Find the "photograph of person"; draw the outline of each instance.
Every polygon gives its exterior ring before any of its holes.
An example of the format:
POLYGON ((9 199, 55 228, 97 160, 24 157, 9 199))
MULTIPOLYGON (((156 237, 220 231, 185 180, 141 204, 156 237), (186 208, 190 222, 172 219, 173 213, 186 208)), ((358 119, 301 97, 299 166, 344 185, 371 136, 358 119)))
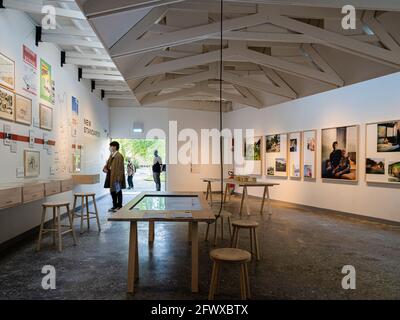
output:
POLYGON ((351 127, 344 127, 322 130, 322 178, 329 179, 339 179, 357 181, 357 156, 358 134, 358 126, 353 126, 351 127))

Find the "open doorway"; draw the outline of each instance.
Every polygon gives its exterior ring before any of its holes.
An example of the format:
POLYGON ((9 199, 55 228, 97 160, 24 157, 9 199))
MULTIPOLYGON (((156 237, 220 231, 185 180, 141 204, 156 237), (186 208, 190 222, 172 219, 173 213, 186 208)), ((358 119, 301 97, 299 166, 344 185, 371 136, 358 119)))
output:
MULTIPOLYGON (((128 159, 130 159, 136 170, 135 174, 133 176, 133 189, 127 189, 126 192, 156 191, 156 186, 153 179, 152 168, 154 155, 154 151, 157 150, 160 157, 165 165, 166 157, 166 143, 165 139, 112 139, 120 143, 120 151, 123 155, 125 159, 125 167, 127 170, 128 159)), ((160 174, 161 186, 161 191, 166 191, 166 173, 165 171, 160 174)))

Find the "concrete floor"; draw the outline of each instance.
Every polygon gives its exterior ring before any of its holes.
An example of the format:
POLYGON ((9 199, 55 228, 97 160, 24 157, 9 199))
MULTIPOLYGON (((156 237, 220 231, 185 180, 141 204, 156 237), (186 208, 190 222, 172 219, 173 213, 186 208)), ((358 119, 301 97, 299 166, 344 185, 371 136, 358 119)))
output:
MULTIPOLYGON (((249 270, 253 299, 400 299, 400 227, 391 226, 325 213, 281 203, 274 203, 272 216, 266 214, 262 217, 255 215, 250 218, 261 222, 258 232, 261 244, 262 260, 251 262, 249 270), (341 286, 342 275, 341 270, 344 265, 354 265, 357 273, 357 290, 343 290, 341 286)), ((190 245, 187 241, 187 224, 157 223, 156 228, 156 239, 153 247, 149 247, 147 240, 147 224, 139 223, 140 278, 135 296, 126 295, 128 232, 129 223, 107 223, 109 199, 104 197, 99 203, 102 232, 98 233, 93 219, 91 231, 78 236, 79 245, 74 247, 70 235, 64 236, 64 250, 59 254, 52 245, 49 237, 45 238, 41 253, 34 252, 35 243, 31 241, 0 258, 0 299, 206 299, 211 275, 211 264, 208 253, 214 246, 203 241, 205 225, 200 226, 200 294, 190 294, 190 245), (41 285, 42 277, 41 270, 44 265, 53 265, 56 269, 56 290, 42 290, 41 285)), ((229 266, 222 269, 221 289, 216 299, 236 299, 240 298, 239 283, 239 270, 235 267, 229 266)), ((225 208, 237 215, 239 202, 237 197, 225 208)), ((242 234, 241 246, 246 247, 248 243, 248 235, 242 234)), ((251 206, 256 213, 260 204, 259 200, 254 200, 251 206)), ((228 246, 230 241, 224 240, 217 246, 228 246)), ((127 195, 125 201, 134 196, 127 195)))

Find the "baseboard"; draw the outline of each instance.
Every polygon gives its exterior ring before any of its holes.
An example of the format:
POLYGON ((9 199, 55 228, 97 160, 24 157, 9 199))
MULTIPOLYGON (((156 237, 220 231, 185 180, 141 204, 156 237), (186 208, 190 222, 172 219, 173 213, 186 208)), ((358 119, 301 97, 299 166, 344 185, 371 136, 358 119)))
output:
MULTIPOLYGON (((40 225, 39 225, 19 235, 0 244, 0 260, 14 249, 26 243, 31 242, 37 238, 40 229, 40 225)), ((96 197, 96 201, 97 201, 109 195, 108 194, 104 194, 96 197)), ((67 218, 67 213, 61 215, 62 220, 63 219, 67 218)), ((76 207, 76 211, 81 211, 81 205, 76 207)), ((45 227, 50 227, 50 221, 45 223, 45 227)), ((89 205, 93 204, 93 200, 89 201, 89 205)))

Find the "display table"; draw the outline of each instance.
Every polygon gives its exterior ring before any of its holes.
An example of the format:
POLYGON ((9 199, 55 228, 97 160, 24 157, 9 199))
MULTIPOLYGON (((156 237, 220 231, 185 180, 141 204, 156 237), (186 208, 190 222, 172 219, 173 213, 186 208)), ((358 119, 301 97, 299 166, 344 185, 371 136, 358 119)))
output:
POLYGON ((128 293, 134 293, 135 280, 139 278, 139 265, 138 261, 139 257, 138 242, 137 222, 142 221, 149 222, 149 228, 155 221, 170 222, 186 222, 190 224, 190 229, 192 252, 192 264, 191 287, 192 292, 198 292, 198 222, 211 222, 215 220, 215 216, 202 193, 194 193, 176 192, 172 193, 164 192, 143 192, 138 195, 131 201, 115 213, 108 219, 109 221, 130 222, 129 248, 128 255, 128 293))
MULTIPOLYGON (((244 204, 246 204, 247 215, 250 215, 248 204, 248 188, 253 187, 260 187, 264 188, 261 206, 260 211, 261 216, 263 213, 265 203, 265 199, 267 199, 268 213, 272 214, 271 201, 270 197, 269 188, 275 186, 279 185, 279 183, 269 182, 264 182, 258 181, 252 182, 238 181, 234 179, 223 179, 223 183, 225 184, 225 191, 223 199, 223 203, 225 203, 228 190, 228 184, 233 184, 239 187, 243 187, 240 209, 239 214, 242 215, 243 209, 244 204)), ((212 204, 212 190, 211 186, 212 182, 221 182, 221 179, 215 178, 203 178, 202 180, 207 183, 207 187, 206 198, 208 200, 210 196, 210 204, 212 204)))

